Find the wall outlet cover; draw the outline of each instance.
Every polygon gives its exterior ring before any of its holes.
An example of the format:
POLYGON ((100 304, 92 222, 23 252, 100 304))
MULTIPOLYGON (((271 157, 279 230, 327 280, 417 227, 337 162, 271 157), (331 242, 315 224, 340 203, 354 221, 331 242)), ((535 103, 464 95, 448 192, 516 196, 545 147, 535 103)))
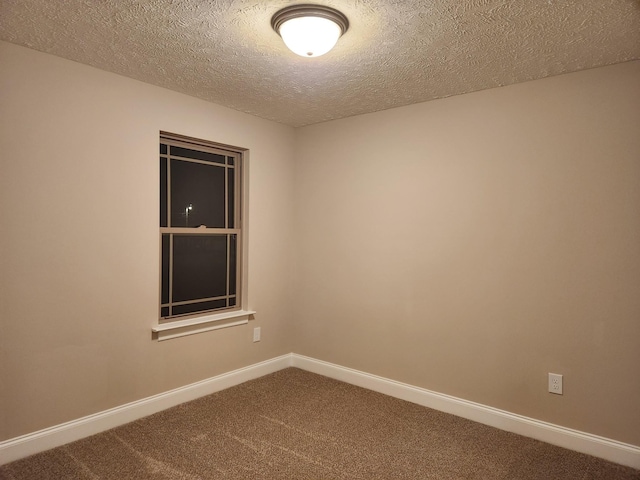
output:
POLYGON ((549 373, 548 376, 548 392, 561 395, 563 394, 563 375, 559 374, 549 373))

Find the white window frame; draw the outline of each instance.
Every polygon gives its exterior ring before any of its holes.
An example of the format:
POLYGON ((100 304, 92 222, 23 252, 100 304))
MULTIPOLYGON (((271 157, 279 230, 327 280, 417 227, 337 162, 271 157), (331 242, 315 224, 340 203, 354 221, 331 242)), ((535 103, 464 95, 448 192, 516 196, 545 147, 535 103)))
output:
POLYGON ((246 324, 256 312, 248 308, 247 281, 247 250, 246 240, 248 207, 247 202, 249 153, 247 149, 160 131, 160 143, 177 143, 190 148, 235 156, 236 178, 235 199, 235 223, 233 229, 223 229, 237 235, 237 246, 236 306, 165 318, 161 317, 162 281, 162 235, 169 233, 177 234, 186 233, 204 234, 221 233, 222 229, 205 228, 207 229, 191 228, 159 227, 159 273, 158 322, 152 329, 152 338, 161 341, 204 332, 246 324))

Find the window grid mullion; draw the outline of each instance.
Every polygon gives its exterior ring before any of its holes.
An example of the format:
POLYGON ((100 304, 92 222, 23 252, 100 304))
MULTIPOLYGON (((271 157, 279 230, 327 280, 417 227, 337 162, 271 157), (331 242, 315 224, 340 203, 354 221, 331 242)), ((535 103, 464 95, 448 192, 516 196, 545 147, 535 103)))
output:
POLYGON ((170 148, 168 145, 167 164, 166 168, 167 172, 167 183, 166 188, 167 194, 166 192, 167 198, 167 227, 172 227, 171 208, 171 163, 170 148))
POLYGON ((230 239, 231 235, 227 233, 226 238, 226 297, 227 297, 226 301, 226 305, 229 306, 229 297, 230 291, 229 293, 230 271, 230 239))
MULTIPOLYGON (((188 305, 218 300, 223 300, 236 297, 236 295, 220 295, 222 296, 200 298, 189 300, 177 302, 173 302, 172 306, 177 306, 188 305)), ((162 307, 168 307, 170 304, 161 304, 162 307)))
POLYGON ((225 229, 223 228, 195 227, 175 227, 171 228, 165 227, 160 227, 160 233, 180 235, 212 235, 219 234, 217 235, 234 234, 240 234, 240 229, 234 228, 225 229))
MULTIPOLYGON (((225 168, 224 175, 224 206, 225 228, 229 229, 229 180, 228 178, 229 172, 228 168, 225 168)), ((225 305, 229 307, 229 285, 230 275, 229 271, 230 267, 230 236, 227 232, 226 237, 226 272, 225 287, 226 297, 225 305)), ((225 156, 225 165, 228 165, 228 156, 225 156)))
MULTIPOLYGON (((229 195, 228 174, 229 171, 228 168, 225 168, 224 173, 224 225, 225 229, 229 229, 229 223, 228 206, 229 198, 228 200, 229 195)), ((227 157, 225 157, 225 161, 227 161, 227 157)))
POLYGON ((213 166, 221 168, 234 168, 233 166, 229 166, 219 163, 208 161, 177 156, 169 155, 169 159, 172 160, 187 162, 195 163, 209 166, 213 166))
MULTIPOLYGON (((161 134, 161 143, 167 144, 166 163, 166 217, 167 227, 160 227, 161 238, 167 234, 168 242, 167 269, 162 268, 168 273, 168 303, 161 303, 161 308, 168 308, 168 317, 160 318, 169 321, 174 315, 174 307, 218 300, 225 300, 225 308, 231 308, 230 300, 235 298, 234 307, 240 306, 240 276, 241 269, 240 265, 241 257, 240 251, 241 239, 241 173, 242 165, 240 154, 234 153, 234 165, 229 165, 229 155, 211 148, 188 143, 185 147, 198 150, 202 147, 203 151, 226 156, 224 164, 176 156, 172 155, 172 146, 181 147, 185 146, 179 141, 172 141, 161 134), (178 227, 172 226, 172 207, 171 170, 172 160, 195 163, 211 166, 224 167, 224 228, 200 228, 178 227), (226 242, 225 269, 225 295, 216 297, 201 298, 187 301, 174 302, 174 240, 175 235, 225 235, 226 242), (230 294, 231 266, 231 235, 235 235, 235 264, 235 294, 230 294), (230 213, 230 189, 234 187, 233 211, 230 213), (232 186, 228 175, 232 170, 235 173, 232 186), (229 228, 231 217, 235 220, 234 228, 229 228)), ((211 310, 203 310, 185 314, 176 314, 176 316, 193 315, 211 310)))
POLYGON ((173 234, 169 234, 169 276, 168 280, 169 284, 169 296, 168 300, 169 304, 169 316, 172 316, 173 312, 173 234))

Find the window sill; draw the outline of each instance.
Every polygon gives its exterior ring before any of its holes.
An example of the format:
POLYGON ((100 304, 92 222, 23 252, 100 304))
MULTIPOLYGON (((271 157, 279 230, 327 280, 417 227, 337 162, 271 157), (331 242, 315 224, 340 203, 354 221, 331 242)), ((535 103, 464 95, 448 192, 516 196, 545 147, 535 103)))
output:
POLYGON ((180 337, 219 329, 247 324, 250 316, 254 315, 257 312, 248 310, 236 310, 234 311, 226 312, 182 320, 161 324, 152 328, 152 338, 161 341, 180 337))

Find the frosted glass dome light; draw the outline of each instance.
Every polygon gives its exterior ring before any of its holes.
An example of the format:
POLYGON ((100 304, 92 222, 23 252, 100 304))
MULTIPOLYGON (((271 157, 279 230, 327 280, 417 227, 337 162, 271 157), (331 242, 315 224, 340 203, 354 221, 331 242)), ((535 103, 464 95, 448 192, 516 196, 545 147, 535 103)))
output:
POLYGON ((348 29, 348 20, 341 12, 328 7, 312 5, 293 5, 277 12, 272 18, 271 23, 273 28, 282 38, 284 42, 291 51, 303 57, 315 57, 325 54, 333 48, 342 34, 348 29))

